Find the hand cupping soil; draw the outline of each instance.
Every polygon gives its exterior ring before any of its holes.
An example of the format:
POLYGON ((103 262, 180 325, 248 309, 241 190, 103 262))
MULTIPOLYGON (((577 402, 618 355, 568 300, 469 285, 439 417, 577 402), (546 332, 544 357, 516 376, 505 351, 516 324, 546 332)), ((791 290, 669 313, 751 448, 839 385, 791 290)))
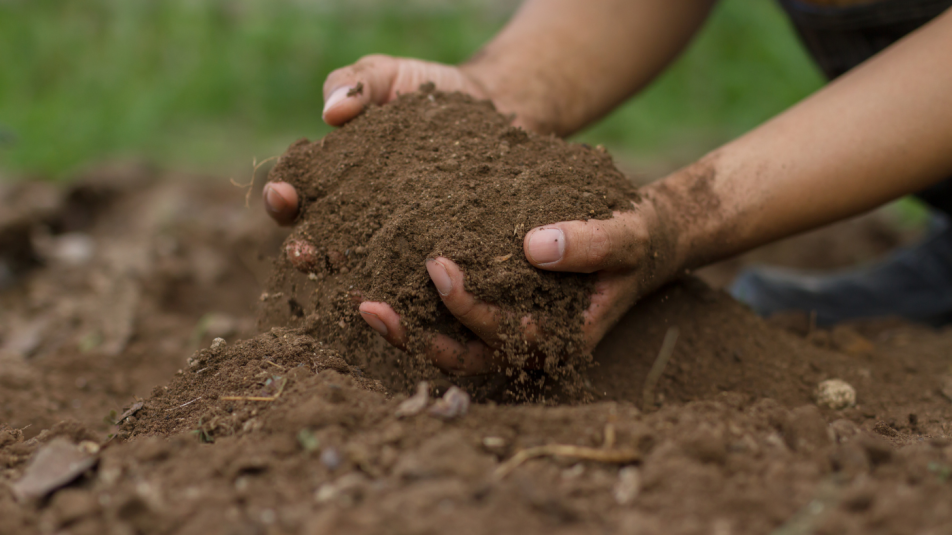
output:
MULTIPOLYGON (((545 359, 549 370, 578 367, 587 357, 582 350, 582 312, 589 306, 593 276, 543 271, 531 266, 523 255, 523 237, 531 228, 560 221, 611 218, 613 211, 630 210, 636 193, 605 151, 528 132, 510 125, 510 119, 496 112, 491 103, 457 93, 445 94, 424 85, 419 92, 401 96, 386 106, 372 108, 341 129, 316 142, 301 140, 292 145, 271 171, 270 180, 285 181, 296 187, 302 200, 301 215, 285 246, 297 267, 318 281, 317 294, 332 297, 331 288, 346 289, 350 299, 340 299, 331 322, 355 323, 355 305, 366 299, 389 303, 409 328, 411 353, 424 349, 429 333, 436 330, 465 339, 469 334, 445 309, 424 268, 425 259, 445 255, 464 270, 466 289, 483 301, 498 304, 506 315, 503 351, 517 369, 529 355, 520 335, 519 319, 531 314, 546 335, 537 350, 545 359)), ((286 261, 278 270, 293 271, 292 264, 286 261)))

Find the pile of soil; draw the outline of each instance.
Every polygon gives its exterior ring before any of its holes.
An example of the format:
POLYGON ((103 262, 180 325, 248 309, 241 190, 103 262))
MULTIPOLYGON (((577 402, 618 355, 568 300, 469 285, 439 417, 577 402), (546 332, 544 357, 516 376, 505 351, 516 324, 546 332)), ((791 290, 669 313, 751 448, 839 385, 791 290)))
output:
MULTIPOLYGON (((818 330, 805 316, 763 321, 724 294, 692 278, 663 288, 630 311, 594 352, 594 365, 581 375, 589 403, 567 396, 560 405, 475 403, 454 418, 436 417, 427 409, 406 416, 407 389, 389 387, 389 372, 366 364, 365 354, 318 335, 314 320, 257 333, 252 303, 261 297, 270 267, 262 254, 277 255, 285 236, 260 212, 243 209, 243 192, 219 182, 126 167, 96 171, 62 189, 36 184, 3 185, 0 192, 0 240, 16 245, 0 252, 0 533, 142 534, 488 533, 636 533, 648 535, 803 533, 838 534, 946 533, 952 517, 952 332, 883 319, 818 330), (856 391, 856 404, 838 409, 817 403, 817 385, 829 379, 843 379, 856 391), (647 378, 670 327, 681 330, 669 361, 646 397, 647 378), (51 451, 68 452, 78 469, 33 464, 51 451), (23 497, 24 481, 47 483, 39 496, 23 497)), ((446 381, 430 383, 430 406, 450 388, 446 381)), ((264 302, 291 308, 269 288, 264 302)))
MULTIPOLYGON (((592 389, 602 392, 603 401, 579 406, 475 405, 456 419, 435 418, 425 411, 405 418, 397 414, 406 395, 389 392, 339 353, 297 329, 279 329, 236 343, 217 342, 193 355, 186 367, 142 402, 126 405, 110 439, 100 440, 96 467, 48 498, 17 504, 10 491, 0 491, 0 530, 21 533, 322 533, 437 532, 495 533, 500 531, 671 534, 792 532, 834 534, 939 532, 952 521, 952 442, 947 437, 952 408, 942 394, 952 336, 910 326, 864 327, 799 336, 758 320, 728 298, 697 283, 671 286, 649 299, 624 323, 644 326, 652 344, 672 323, 682 327, 682 338, 658 386, 656 403, 640 410, 642 371, 653 355, 618 350, 618 338, 598 350, 597 361, 610 372, 590 377, 592 389), (835 376, 847 378, 858 390, 859 405, 843 410, 815 406, 810 382, 835 376), (521 452, 552 444, 594 451, 630 453, 621 463, 567 455, 532 459, 510 470, 502 468, 521 452), (831 340, 852 339, 842 350, 831 340)), ((76 424, 59 424, 28 441, 13 430, 0 431, 2 480, 13 483, 26 476, 29 460, 58 438, 76 442, 95 440, 95 434, 76 424)))
MULTIPOLYGON (((605 151, 524 131, 510 125, 511 119, 496 112, 489 101, 478 101, 466 95, 436 92, 431 83, 382 107, 371 108, 347 125, 316 142, 299 141, 290 147, 271 171, 268 179, 293 184, 301 197, 301 214, 285 247, 297 268, 310 277, 296 273, 290 261, 280 262, 272 291, 292 294, 295 302, 288 310, 302 316, 317 315, 311 333, 329 341, 341 333, 340 325, 369 331, 354 307, 363 299, 389 303, 408 327, 410 353, 421 356, 432 332, 440 331, 465 340, 470 333, 446 310, 423 265, 428 258, 444 256, 457 263, 465 273, 465 286, 475 297, 502 307, 504 345, 498 348, 511 366, 507 371, 521 370, 530 354, 522 336, 521 318, 531 315, 544 334, 534 354, 542 356, 547 373, 561 376, 584 367, 590 358, 583 349, 582 312, 588 307, 593 285, 593 276, 539 270, 529 265, 522 250, 525 233, 536 226, 567 220, 607 219, 616 211, 631 210, 637 195, 605 151)), ((339 348, 356 349, 352 338, 339 348)))

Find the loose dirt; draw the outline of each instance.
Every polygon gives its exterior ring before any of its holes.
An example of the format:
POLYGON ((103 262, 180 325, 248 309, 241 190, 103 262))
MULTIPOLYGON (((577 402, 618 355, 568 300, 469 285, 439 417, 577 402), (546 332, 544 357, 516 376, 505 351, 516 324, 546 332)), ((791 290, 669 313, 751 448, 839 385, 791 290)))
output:
POLYGON ((287 325, 291 316, 310 317, 309 332, 327 342, 346 337, 339 349, 366 350, 349 332, 356 329, 370 333, 354 306, 364 299, 390 303, 408 329, 410 354, 421 362, 402 366, 410 384, 432 369, 421 361, 433 332, 450 334, 465 342, 473 336, 447 311, 425 271, 424 260, 444 255, 464 270, 466 290, 502 309, 504 343, 499 349, 510 372, 523 369, 528 358, 537 357, 550 377, 573 376, 591 360, 582 350, 582 312, 589 306, 593 276, 537 270, 528 263, 522 250, 525 233, 536 226, 567 220, 608 219, 614 211, 632 210, 637 195, 605 151, 517 129, 487 101, 433 91, 432 83, 385 106, 376 107, 319 141, 294 143, 273 168, 268 179, 292 183, 301 195, 301 214, 286 245, 290 261, 279 263, 271 293, 282 292, 286 298, 274 301, 271 324, 287 325), (522 318, 531 316, 542 332, 541 343, 531 352, 523 340, 522 318))
MULTIPOLYGON (((0 282, 0 533, 149 534, 180 533, 272 534, 347 533, 598 533, 685 534, 846 533, 944 533, 952 523, 952 333, 887 319, 816 329, 805 315, 763 320, 696 278, 680 281, 641 301, 598 348, 583 378, 585 404, 566 396, 560 404, 472 403, 466 413, 447 420, 426 411, 398 418, 397 408, 413 391, 363 354, 320 337, 311 310, 285 326, 256 331, 255 302, 292 313, 286 297, 275 297, 267 276, 286 236, 259 211, 243 209, 243 192, 217 181, 126 166, 93 170, 62 189, 30 182, 0 186, 0 244, 0 282), (73 456, 93 466, 42 498, 18 502, 13 490, 40 451, 64 447, 64 442, 77 445, 73 456), (818 407, 816 387, 828 378, 848 382, 856 391, 856 405, 840 410, 818 407), (671 326, 680 331, 669 360, 646 400, 645 382, 671 326), (559 451, 513 464, 529 452, 559 451)), ((785 250, 777 258, 816 256, 826 263, 844 259, 842 248, 785 250)), ((452 383, 444 378, 430 383, 430 406, 452 383)), ((342 275, 327 266, 324 281, 342 275)))

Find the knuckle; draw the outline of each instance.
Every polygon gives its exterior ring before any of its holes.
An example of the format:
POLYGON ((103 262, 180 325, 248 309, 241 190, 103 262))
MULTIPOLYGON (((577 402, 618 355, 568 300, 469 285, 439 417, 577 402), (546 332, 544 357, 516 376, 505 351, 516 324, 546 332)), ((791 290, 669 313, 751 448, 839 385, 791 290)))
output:
POLYGON ((325 92, 334 89, 343 83, 347 82, 354 77, 364 71, 372 69, 384 62, 393 60, 391 56, 380 54, 371 54, 362 57, 352 64, 333 70, 327 77, 325 81, 324 88, 325 92))
POLYGON ((459 312, 454 314, 465 326, 482 338, 494 335, 498 327, 498 319, 492 308, 480 303, 474 299, 470 299, 459 312))
POLYGON ((596 269, 602 267, 610 260, 613 249, 613 242, 611 234, 607 232, 604 226, 600 224, 593 224, 589 229, 585 237, 586 243, 584 259, 586 265, 596 269))
MULTIPOLYGON (((477 310, 475 299, 468 299, 464 296, 461 296, 454 299, 444 299, 446 303, 452 314, 458 318, 462 322, 467 323, 475 318, 477 310)), ((447 296, 448 298, 452 296, 447 296)))
POLYGON ((330 73, 325 80, 323 88, 324 96, 328 97, 330 92, 337 88, 341 83, 341 81, 347 78, 350 73, 350 67, 343 67, 335 70, 330 73))

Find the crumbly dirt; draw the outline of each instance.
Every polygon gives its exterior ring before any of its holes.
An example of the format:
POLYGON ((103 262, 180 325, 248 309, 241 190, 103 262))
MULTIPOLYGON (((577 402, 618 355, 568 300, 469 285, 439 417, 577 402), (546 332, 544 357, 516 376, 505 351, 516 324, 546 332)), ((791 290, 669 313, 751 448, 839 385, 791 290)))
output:
MULTIPOLYGON (((515 127, 487 101, 478 101, 466 95, 435 92, 430 84, 383 107, 373 107, 342 128, 315 142, 300 140, 289 148, 270 172, 269 179, 294 184, 301 197, 301 214, 285 246, 294 262, 279 262, 271 292, 283 292, 285 299, 274 301, 271 324, 286 325, 293 316, 310 317, 309 332, 329 343, 342 336, 348 337, 338 348, 365 349, 348 331, 370 332, 355 310, 361 300, 386 301, 400 315, 408 331, 410 357, 421 356, 433 332, 444 332, 466 341, 470 333, 448 312, 426 273, 425 260, 444 255, 464 270, 466 289, 483 301, 497 304, 502 310, 504 343, 499 349, 510 372, 523 369, 528 358, 539 358, 548 377, 563 377, 585 367, 591 358, 583 352, 582 312, 588 307, 594 276, 533 269, 522 252, 526 231, 541 225, 567 220, 606 219, 615 211, 631 210, 638 196, 604 150, 530 133, 515 127), (530 315, 543 333, 539 346, 530 352, 522 337, 522 318, 530 315)), ((431 367, 416 365, 407 371, 432 371, 431 367)), ((406 378, 411 384, 421 377, 410 374, 406 378)))
MULTIPOLYGON (((126 166, 94 170, 62 189, 28 182, 0 187, 0 238, 20 245, 0 250, 4 276, 0 299, 0 533, 120 534, 499 533, 765 534, 770 533, 872 534, 948 532, 952 515, 952 332, 883 319, 824 329, 812 328, 808 317, 757 318, 726 295, 693 278, 678 282, 643 300, 596 349, 593 366, 584 374, 587 403, 512 404, 474 403, 464 415, 448 420, 423 412, 399 419, 396 410, 411 391, 389 387, 390 377, 364 364, 364 355, 341 350, 314 335, 306 323, 254 332, 254 305, 268 282, 268 255, 277 255, 285 236, 258 210, 243 209, 243 194, 225 183, 126 166), (12 491, 39 450, 56 438, 78 444, 97 461, 94 467, 45 498, 19 503, 12 491), (816 385, 834 377, 856 389, 857 406, 837 411, 815 405, 816 385), (670 326, 680 329, 673 353, 646 400, 644 384, 670 326), (553 445, 573 446, 591 459, 569 455, 535 457, 502 473, 522 451, 553 445)), ((430 404, 449 387, 446 379, 430 383, 430 404)), ((836 259, 842 249, 803 253, 836 259)))

